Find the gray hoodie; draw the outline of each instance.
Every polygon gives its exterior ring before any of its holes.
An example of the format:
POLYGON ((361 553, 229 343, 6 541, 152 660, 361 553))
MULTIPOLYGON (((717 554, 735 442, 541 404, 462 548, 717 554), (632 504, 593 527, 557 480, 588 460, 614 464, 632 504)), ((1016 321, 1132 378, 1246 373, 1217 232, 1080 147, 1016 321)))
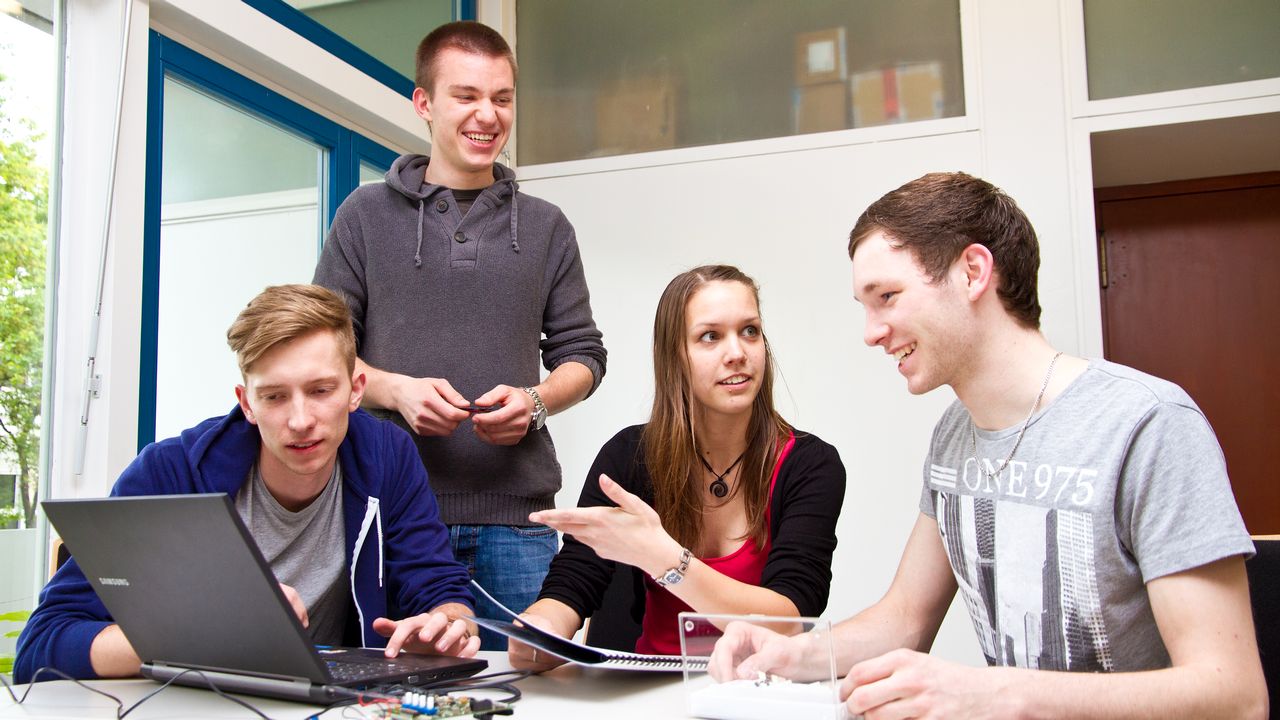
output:
MULTIPOLYGON (((606 352, 593 318, 574 229, 557 206, 520 192, 509 167, 494 164, 495 183, 481 192, 464 219, 449 189, 424 182, 428 156, 406 155, 395 160, 383 183, 360 186, 339 206, 313 280, 344 295, 352 311, 360 358, 374 367, 415 377, 444 377, 467 399, 474 399, 497 385, 530 386, 540 381, 539 360, 550 371, 566 361, 580 362, 593 372, 593 392, 605 373, 606 352)), ((561 470, 548 429, 530 433, 515 446, 495 446, 480 441, 465 423, 447 437, 414 437, 446 524, 528 524, 527 514, 551 507, 561 483, 561 470)), ((378 412, 380 416, 407 427, 397 412, 378 412)))

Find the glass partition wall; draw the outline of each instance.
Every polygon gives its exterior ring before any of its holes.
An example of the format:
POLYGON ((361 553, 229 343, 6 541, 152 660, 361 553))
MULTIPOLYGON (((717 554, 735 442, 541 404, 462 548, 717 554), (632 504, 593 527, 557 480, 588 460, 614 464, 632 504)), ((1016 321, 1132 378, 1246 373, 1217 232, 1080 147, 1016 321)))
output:
POLYGON ((539 0, 516 3, 520 66, 519 157, 522 165, 556 162, 959 116, 965 114, 959 3, 955 0, 810 0, 784 3, 773 0, 649 0, 539 0))
POLYGON ((1089 99, 1096 100, 1280 77, 1280 3, 1275 0, 1237 0, 1209 3, 1198 0, 1083 0, 1089 99))

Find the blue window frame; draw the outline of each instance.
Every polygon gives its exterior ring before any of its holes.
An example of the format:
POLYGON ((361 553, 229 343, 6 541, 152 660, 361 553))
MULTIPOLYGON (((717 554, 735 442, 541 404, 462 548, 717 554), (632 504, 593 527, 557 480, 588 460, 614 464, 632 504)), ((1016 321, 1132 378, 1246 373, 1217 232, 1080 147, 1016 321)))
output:
MULTIPOLYGON (((247 4, 378 81, 407 97, 411 97, 414 87, 413 81, 314 19, 281 0, 241 0, 247 4)), ((476 0, 453 0, 453 19, 458 20, 476 20, 476 0)))
POLYGON ((165 78, 174 77, 306 138, 326 151, 322 213, 328 228, 339 204, 359 183, 360 162, 389 169, 396 153, 282 96, 168 38, 153 31, 149 33, 148 104, 140 365, 138 449, 155 440, 161 237, 163 123, 165 78))

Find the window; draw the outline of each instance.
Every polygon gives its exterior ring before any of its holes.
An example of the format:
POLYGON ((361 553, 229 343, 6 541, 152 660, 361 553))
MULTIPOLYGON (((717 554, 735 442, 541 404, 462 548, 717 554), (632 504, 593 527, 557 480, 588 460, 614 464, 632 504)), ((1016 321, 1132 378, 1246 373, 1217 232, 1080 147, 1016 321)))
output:
POLYGON ((965 111, 961 56, 959 3, 955 0, 826 0, 787 4, 770 0, 654 0, 642 3, 625 0, 540 0, 516 4, 520 39, 520 112, 518 152, 523 165, 767 138, 963 115, 965 111))
POLYGON ((382 181, 385 169, 378 168, 366 162, 362 161, 359 167, 359 184, 363 185, 382 181))
POLYGON ((36 506, 48 484, 41 465, 45 388, 43 366, 47 347, 45 293, 49 252, 49 182, 55 154, 55 91, 59 69, 54 2, 22 2, 0 4, 0 135, 0 674, 11 671, 17 632, 35 604, 37 591, 44 578, 38 572, 42 543, 36 524, 36 506))
POLYGON ((140 396, 139 445, 180 432, 205 418, 226 413, 235 402, 232 389, 241 376, 223 334, 246 303, 268 285, 310 281, 326 229, 338 204, 364 176, 380 177, 394 158, 394 153, 266 89, 171 40, 152 33, 152 55, 156 58, 150 91, 158 119, 149 117, 147 230, 144 278, 144 342, 140 396))
POLYGON ((218 328, 227 328, 245 303, 267 285, 310 281, 321 231, 327 149, 171 77, 164 78, 164 116, 156 375, 156 437, 174 436, 198 420, 230 409, 237 367, 218 328))
POLYGON ((1234 0, 1228 3, 1207 3, 1197 0, 1084 0, 1084 12, 1089 98, 1094 100, 1262 79, 1280 77, 1280 4, 1272 0, 1234 0))
POLYGON ((418 43, 431 29, 456 19, 476 19, 475 0, 242 0, 249 5, 324 48, 381 82, 407 96, 413 92, 414 56, 418 43))

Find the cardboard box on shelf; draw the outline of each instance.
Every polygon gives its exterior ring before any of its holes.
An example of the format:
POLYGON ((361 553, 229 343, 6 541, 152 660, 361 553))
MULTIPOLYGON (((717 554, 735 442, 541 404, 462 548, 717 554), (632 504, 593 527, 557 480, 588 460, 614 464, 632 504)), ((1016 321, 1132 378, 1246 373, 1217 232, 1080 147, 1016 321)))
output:
POLYGON ((845 43, 845 31, 842 26, 813 32, 799 33, 796 37, 796 84, 800 86, 846 80, 847 74, 845 43))
POLYGON ((596 101, 596 145, 600 154, 620 154, 674 148, 677 143, 677 91, 675 82, 668 75, 642 75, 629 77, 601 90, 596 101))
POLYGON ((900 122, 908 122, 943 117, 944 105, 941 65, 937 62, 899 64, 880 69, 854 73, 850 79, 853 127, 863 127, 900 122))
POLYGON ((795 133, 799 134, 849 129, 849 113, 848 87, 844 81, 836 81, 820 84, 799 86, 795 91, 794 116, 795 133))

